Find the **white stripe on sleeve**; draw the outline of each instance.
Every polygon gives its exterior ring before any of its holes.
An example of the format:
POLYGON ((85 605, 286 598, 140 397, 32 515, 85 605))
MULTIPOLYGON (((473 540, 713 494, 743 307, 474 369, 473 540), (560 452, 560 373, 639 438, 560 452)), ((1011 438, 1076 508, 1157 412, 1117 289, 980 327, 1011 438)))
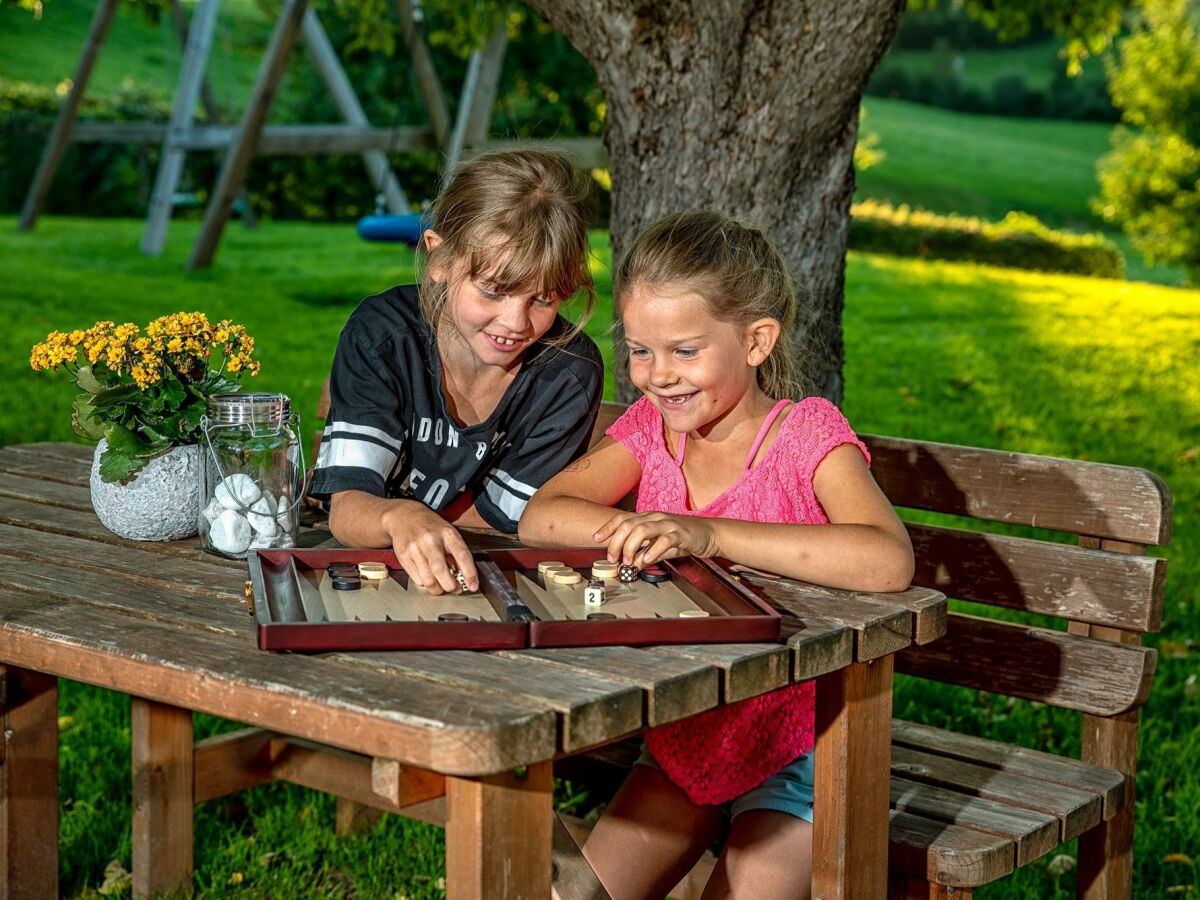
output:
POLYGON ((486 494, 499 509, 513 521, 518 521, 529 499, 516 494, 510 491, 502 484, 498 480, 489 478, 485 483, 486 494))
POLYGON ((325 439, 320 446, 317 462, 317 468, 335 467, 356 467, 369 469, 386 478, 392 471, 398 459, 398 454, 386 448, 367 441, 334 437, 325 439))
POLYGON ((380 429, 370 426, 349 423, 340 421, 327 424, 324 430, 323 434, 327 436, 335 432, 341 432, 351 434, 358 434, 374 438, 393 448, 398 452, 402 452, 404 448, 401 440, 380 429))
POLYGON ((492 470, 492 474, 512 491, 522 494, 527 498, 531 498, 537 489, 514 478, 507 473, 496 468, 492 470))

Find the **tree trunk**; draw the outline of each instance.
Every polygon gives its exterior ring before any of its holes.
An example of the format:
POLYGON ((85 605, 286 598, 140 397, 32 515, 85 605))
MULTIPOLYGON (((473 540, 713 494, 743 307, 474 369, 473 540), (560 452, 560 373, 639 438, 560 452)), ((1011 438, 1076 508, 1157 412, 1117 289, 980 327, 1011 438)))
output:
MULTIPOLYGON (((765 228, 783 252, 800 287, 801 301, 795 333, 799 367, 813 392, 841 402, 843 353, 841 324, 845 261, 859 105, 864 84, 892 37, 905 0, 525 0, 560 31, 595 68, 607 101, 606 134, 613 188, 611 238, 615 261, 637 232, 664 214, 695 208, 713 209, 765 228)), ((626 403, 637 397, 628 381, 622 342, 618 341, 618 395, 626 403)))

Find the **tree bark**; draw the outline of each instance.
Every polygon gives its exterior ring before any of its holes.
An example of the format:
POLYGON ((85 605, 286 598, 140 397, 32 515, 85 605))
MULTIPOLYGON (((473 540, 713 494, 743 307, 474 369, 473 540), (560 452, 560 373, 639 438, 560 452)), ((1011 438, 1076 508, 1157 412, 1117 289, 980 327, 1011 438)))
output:
MULTIPOLYGON (((525 0, 560 31, 594 67, 607 102, 605 137, 613 186, 611 233, 614 262, 638 231, 665 214, 695 208, 710 208, 763 227, 779 245, 800 287, 801 300, 795 334, 799 368, 813 392, 840 403, 843 390, 842 312, 845 262, 859 106, 865 82, 893 36, 905 0, 525 0)), ((637 396, 627 379, 623 342, 617 339, 618 398, 627 403, 637 396)))

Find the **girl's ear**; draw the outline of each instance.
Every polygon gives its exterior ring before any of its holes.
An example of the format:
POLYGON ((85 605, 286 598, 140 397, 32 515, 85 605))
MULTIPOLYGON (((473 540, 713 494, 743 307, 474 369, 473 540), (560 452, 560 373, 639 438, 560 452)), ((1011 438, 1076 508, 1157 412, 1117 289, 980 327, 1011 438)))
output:
MULTIPOLYGON (((429 256, 442 245, 443 240, 439 234, 431 229, 427 229, 422 233, 422 238, 426 255, 429 256)), ((442 265, 431 264, 428 270, 431 278, 435 281, 440 281, 444 280, 445 271, 442 265)))
POLYGON ((760 319, 750 324, 746 329, 747 341, 747 361, 750 366, 755 367, 761 366, 769 356, 779 338, 781 329, 780 323, 776 319, 767 317, 760 319))

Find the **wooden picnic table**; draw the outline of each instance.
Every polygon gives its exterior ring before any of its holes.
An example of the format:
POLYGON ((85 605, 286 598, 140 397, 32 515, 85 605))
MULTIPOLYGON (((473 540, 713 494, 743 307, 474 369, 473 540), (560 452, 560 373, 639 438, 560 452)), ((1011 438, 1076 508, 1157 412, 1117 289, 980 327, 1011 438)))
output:
MULTIPOLYGON (((92 447, 59 443, 0 447, 0 716, 0 896, 45 897, 57 894, 57 680, 61 677, 122 692, 132 697, 134 893, 144 897, 191 882, 193 804, 272 780, 288 780, 337 794, 348 812, 368 806, 445 824, 448 897, 547 897, 551 894, 553 840, 563 849, 551 804, 553 761, 631 736, 659 724, 816 676, 818 683, 814 897, 877 899, 885 894, 893 654, 907 646, 936 639, 945 631, 946 598, 928 588, 887 595, 846 593, 768 577, 747 575, 785 615, 785 643, 676 646, 639 649, 612 647, 480 653, 461 651, 386 653, 275 654, 258 650, 245 600, 246 565, 203 553, 196 539, 158 543, 124 541, 102 527, 91 509, 88 481, 92 447), (214 714, 250 727, 194 744, 192 712, 214 714)), ((301 547, 331 541, 328 531, 310 525, 301 531, 301 547)))

